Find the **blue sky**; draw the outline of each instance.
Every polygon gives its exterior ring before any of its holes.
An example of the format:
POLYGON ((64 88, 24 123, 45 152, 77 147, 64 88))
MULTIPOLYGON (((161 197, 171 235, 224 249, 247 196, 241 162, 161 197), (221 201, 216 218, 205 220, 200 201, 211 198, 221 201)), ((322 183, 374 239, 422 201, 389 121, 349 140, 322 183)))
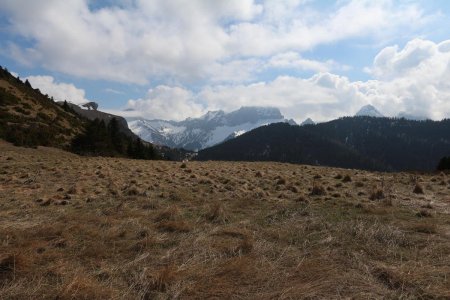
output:
POLYGON ((307 0, 152 0, 105 1, 71 0, 62 1, 52 0, 0 0, 0 63, 49 95, 74 102, 97 101, 101 109, 123 115, 180 120, 189 117, 199 116, 209 110, 221 109, 228 111, 250 105, 277 106, 286 117, 300 121, 309 117, 320 121, 353 114, 363 105, 373 104, 386 116, 394 116, 401 112, 436 119, 450 117, 450 33, 450 2, 442 0, 433 1, 391 0, 372 1, 364 0, 315 1, 307 0))

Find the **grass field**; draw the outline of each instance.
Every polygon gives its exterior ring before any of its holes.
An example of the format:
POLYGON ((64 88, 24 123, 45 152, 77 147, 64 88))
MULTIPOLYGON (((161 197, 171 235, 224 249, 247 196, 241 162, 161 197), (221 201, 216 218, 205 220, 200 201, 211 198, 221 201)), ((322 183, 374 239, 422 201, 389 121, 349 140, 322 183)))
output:
POLYGON ((27 149, 0 142, 0 298, 9 299, 230 299, 320 299, 357 298, 450 299, 450 175, 438 174, 382 173, 274 163, 190 162, 143 161, 112 158, 87 158, 50 148, 27 149))

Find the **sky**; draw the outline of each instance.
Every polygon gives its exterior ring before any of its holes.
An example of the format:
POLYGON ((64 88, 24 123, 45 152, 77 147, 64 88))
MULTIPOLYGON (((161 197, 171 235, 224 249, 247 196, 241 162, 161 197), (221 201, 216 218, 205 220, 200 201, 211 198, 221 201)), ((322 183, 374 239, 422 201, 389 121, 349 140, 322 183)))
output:
POLYGON ((197 117, 211 110, 231 111, 243 106, 265 106, 278 107, 286 118, 292 118, 299 122, 309 117, 318 122, 354 114, 362 106, 371 104, 388 117, 402 113, 439 120, 450 116, 450 1, 442 0, 352 0, 85 0, 0 0, 0 64, 57 100, 66 100, 79 104, 89 101, 99 102, 99 109, 125 116, 139 116, 150 119, 182 120, 189 117, 197 117))

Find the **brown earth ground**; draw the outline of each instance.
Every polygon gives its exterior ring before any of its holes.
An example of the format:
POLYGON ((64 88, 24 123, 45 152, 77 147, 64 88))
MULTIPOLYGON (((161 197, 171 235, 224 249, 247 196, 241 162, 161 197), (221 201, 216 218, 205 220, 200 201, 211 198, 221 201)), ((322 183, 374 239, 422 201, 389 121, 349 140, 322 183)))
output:
POLYGON ((441 174, 377 173, 353 170, 274 163, 191 162, 142 161, 112 158, 85 158, 51 148, 26 149, 0 142, 0 299, 206 299, 318 299, 357 298, 450 299, 450 175, 441 174))

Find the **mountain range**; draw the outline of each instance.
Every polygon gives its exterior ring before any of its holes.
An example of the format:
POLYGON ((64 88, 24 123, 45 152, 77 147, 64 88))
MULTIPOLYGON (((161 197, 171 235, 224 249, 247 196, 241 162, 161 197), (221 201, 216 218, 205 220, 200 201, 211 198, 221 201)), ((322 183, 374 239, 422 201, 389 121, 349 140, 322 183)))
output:
MULTIPOLYGON (((161 145, 173 148, 182 148, 191 151, 197 151, 222 143, 261 126, 276 123, 287 123, 293 125, 297 125, 293 119, 288 120, 283 116, 278 108, 270 107, 258 107, 242 107, 239 109, 226 114, 223 110, 211 111, 198 118, 189 118, 183 121, 176 121, 155 119, 151 120, 143 118, 127 118, 128 125, 132 132, 137 135, 143 140, 157 145, 161 145)), ((383 118, 384 116, 379 110, 372 105, 364 105, 354 116, 363 117, 370 117, 383 118)), ((399 113, 396 118, 411 120, 425 120, 427 118, 404 113, 399 113)), ((312 125, 316 124, 311 118, 307 118, 299 125, 312 125)))
POLYGON ((131 118, 127 119, 130 129, 142 139, 155 144, 163 145, 175 148, 183 148, 187 150, 197 151, 220 143, 238 136, 255 128, 265 125, 273 123, 283 122, 291 124, 295 124, 294 120, 286 120, 279 110, 279 109, 271 107, 242 107, 239 109, 226 114, 223 110, 211 111, 198 118, 189 118, 183 121, 150 120, 139 118, 131 118))

